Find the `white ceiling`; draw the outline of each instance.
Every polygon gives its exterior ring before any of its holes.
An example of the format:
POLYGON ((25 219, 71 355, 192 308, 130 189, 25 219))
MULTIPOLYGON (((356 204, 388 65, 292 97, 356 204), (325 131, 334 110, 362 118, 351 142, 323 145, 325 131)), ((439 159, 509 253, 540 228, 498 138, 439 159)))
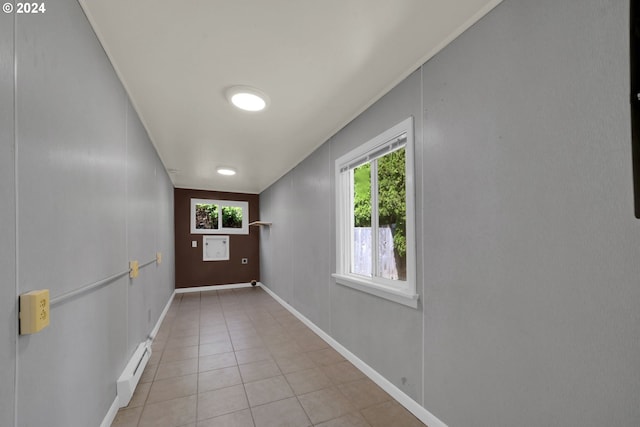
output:
POLYGON ((254 193, 259 193, 287 172, 350 121, 502 0, 206 0, 79 0, 126 89, 176 187, 254 193), (269 108, 261 113, 246 113, 230 105, 225 98, 225 90, 232 85, 251 85, 267 93, 272 101, 269 108), (239 171, 234 177, 219 176, 214 169, 221 165, 232 166, 239 171))

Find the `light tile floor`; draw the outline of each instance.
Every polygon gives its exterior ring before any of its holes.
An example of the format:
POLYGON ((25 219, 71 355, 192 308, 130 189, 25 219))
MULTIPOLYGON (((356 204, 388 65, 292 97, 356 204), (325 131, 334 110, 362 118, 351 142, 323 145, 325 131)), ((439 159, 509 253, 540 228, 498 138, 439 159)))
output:
POLYGON ((177 294, 153 343, 153 353, 129 406, 119 411, 111 427, 302 427, 311 426, 334 427, 402 427, 425 426, 259 287, 238 289, 177 294))

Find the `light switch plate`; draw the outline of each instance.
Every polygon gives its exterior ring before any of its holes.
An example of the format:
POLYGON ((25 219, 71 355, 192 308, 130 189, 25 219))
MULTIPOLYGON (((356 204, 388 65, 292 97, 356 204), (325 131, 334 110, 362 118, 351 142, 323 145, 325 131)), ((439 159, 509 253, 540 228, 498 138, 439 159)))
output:
POLYGON ((197 241, 193 240, 195 241, 192 241, 192 248, 197 248, 197 241))

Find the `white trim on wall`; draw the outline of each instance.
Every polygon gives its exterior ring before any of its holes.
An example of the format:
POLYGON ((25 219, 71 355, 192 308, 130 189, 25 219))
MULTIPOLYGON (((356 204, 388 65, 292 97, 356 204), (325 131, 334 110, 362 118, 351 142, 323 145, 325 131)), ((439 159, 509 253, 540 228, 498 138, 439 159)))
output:
POLYGON ((148 336, 148 341, 153 341, 155 338, 164 319, 174 299, 176 293, 174 289, 174 291, 171 295, 160 316, 154 327, 148 336))
POLYGON ((190 293, 208 291, 217 290, 236 289, 243 288, 252 287, 252 283, 239 283, 237 284, 219 285, 201 286, 197 287, 181 288, 176 289, 175 292, 177 294, 190 293))
POLYGON ((100 425, 100 427, 110 427, 117 415, 117 413, 119 409, 119 399, 117 395, 116 396, 112 404, 100 425))

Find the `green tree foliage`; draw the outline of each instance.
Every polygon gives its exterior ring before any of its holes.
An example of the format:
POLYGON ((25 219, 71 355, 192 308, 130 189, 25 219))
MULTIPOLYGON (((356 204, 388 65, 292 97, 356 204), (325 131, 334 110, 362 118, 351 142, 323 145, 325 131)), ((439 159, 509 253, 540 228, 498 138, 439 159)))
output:
POLYGON ((371 166, 369 162, 363 165, 354 169, 354 211, 355 227, 371 227, 371 166))
POLYGON ((400 257, 406 257, 406 192, 405 177, 406 173, 405 158, 405 150, 403 148, 378 159, 378 193, 379 225, 388 225, 392 228, 392 232, 394 243, 394 250, 400 257))
POLYGON ((201 229, 218 229, 218 214, 217 205, 211 204, 196 204, 196 228, 201 229))
POLYGON ((238 207, 226 206, 222 206, 222 224, 224 228, 242 228, 242 208, 238 207))

